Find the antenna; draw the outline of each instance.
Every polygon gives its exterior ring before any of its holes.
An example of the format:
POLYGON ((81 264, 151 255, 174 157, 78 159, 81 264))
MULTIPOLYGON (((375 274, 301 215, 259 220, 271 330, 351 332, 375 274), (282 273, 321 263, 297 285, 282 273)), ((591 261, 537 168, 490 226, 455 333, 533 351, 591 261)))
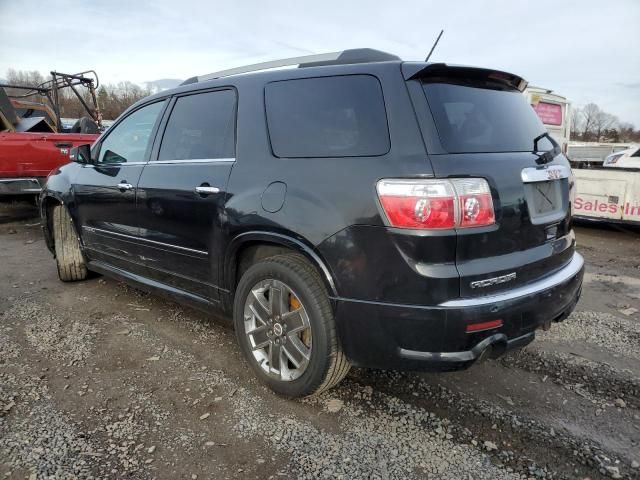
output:
POLYGON ((427 63, 432 54, 440 39, 444 32, 444 30, 441 30, 430 51, 425 60, 427 63))

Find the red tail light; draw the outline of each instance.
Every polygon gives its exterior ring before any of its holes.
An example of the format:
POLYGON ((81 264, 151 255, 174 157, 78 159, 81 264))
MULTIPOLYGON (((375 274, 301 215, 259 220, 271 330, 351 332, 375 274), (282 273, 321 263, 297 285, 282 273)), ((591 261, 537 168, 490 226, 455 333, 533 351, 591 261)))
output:
POLYGON ((478 178, 445 180, 425 179, 406 180, 396 179, 383 179, 378 182, 377 190, 380 201, 389 222, 393 227, 419 229, 440 229, 463 228, 491 225, 495 220, 492 197, 486 180, 478 178))
POLYGON ((454 179, 452 182, 459 199, 460 211, 460 222, 459 227, 470 227, 490 225, 495 222, 495 217, 493 207, 493 203, 488 183, 483 179, 454 179))

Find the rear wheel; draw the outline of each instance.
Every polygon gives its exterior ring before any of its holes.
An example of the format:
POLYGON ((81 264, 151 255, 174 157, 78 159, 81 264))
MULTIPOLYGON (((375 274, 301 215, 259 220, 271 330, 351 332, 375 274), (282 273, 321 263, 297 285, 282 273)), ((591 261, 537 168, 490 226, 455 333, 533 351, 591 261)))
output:
POLYGON ((253 265, 243 274, 237 288, 234 304, 234 319, 236 334, 244 355, 260 379, 277 393, 290 397, 302 397, 317 394, 334 386, 348 373, 350 366, 340 347, 336 333, 333 315, 326 290, 317 272, 301 255, 287 254, 268 258, 253 265))
POLYGON ((86 278, 88 274, 85 261, 81 251, 79 241, 70 216, 64 206, 60 205, 53 206, 53 212, 52 224, 58 275, 61 280, 66 282, 82 280, 86 278))

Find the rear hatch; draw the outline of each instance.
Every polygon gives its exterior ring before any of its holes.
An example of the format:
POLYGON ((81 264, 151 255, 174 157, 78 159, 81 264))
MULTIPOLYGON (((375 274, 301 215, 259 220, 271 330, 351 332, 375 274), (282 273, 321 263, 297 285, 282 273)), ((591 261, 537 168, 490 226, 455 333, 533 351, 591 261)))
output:
POLYGON ((427 114, 420 121, 435 176, 439 178, 466 177, 484 178, 489 183, 495 214, 495 225, 458 229, 456 237, 456 265, 460 275, 460 296, 465 297, 481 296, 506 290, 538 280, 560 269, 572 259, 574 240, 571 228, 570 187, 571 178, 569 164, 554 141, 546 135, 545 128, 521 92, 526 83, 514 75, 483 69, 431 64, 419 69, 414 68, 409 77, 410 91, 420 120, 420 101, 425 105, 427 114))

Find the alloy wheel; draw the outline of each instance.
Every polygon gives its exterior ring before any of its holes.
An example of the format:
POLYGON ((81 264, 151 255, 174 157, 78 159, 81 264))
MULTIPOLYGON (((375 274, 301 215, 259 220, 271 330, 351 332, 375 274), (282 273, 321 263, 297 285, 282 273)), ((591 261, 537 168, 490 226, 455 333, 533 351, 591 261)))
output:
POLYGON ((283 381, 291 381, 300 377, 307 368, 311 356, 312 344, 311 326, 306 309, 292 289, 283 282, 273 279, 267 279, 258 283, 251 288, 244 305, 244 321, 245 333, 253 356, 263 370, 270 375, 283 381))

